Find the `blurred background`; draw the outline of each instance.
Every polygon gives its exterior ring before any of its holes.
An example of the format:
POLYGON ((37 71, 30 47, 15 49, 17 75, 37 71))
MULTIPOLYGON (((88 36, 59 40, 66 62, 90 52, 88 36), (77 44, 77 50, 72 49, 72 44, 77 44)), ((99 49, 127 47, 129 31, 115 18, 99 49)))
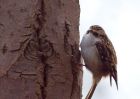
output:
MULTIPOLYGON (((82 38, 83 34, 88 30, 89 26, 97 24, 103 27, 106 32, 108 36, 111 40, 116 50, 117 55, 118 59, 118 63, 117 67, 118 73, 118 80, 119 88, 118 92, 114 80, 111 88, 110 85, 109 77, 105 78, 102 78, 102 79, 98 85, 92 98, 93 99, 140 99, 140 0, 80 0, 81 13, 80 18, 80 37, 82 38)), ((85 97, 91 86, 92 78, 90 72, 86 70, 85 66, 84 68, 83 91, 83 99, 85 99, 85 97)))

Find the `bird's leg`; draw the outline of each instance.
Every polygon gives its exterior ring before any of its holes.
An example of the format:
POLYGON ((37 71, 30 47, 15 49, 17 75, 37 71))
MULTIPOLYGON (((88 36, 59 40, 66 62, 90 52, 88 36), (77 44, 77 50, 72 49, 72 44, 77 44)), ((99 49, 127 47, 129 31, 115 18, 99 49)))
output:
POLYGON ((92 85, 89 92, 88 93, 85 99, 91 99, 96 88, 98 84, 102 77, 101 75, 94 75, 92 85))
POLYGON ((97 84, 96 82, 94 83, 93 83, 89 92, 88 93, 88 94, 85 99, 91 99, 92 96, 96 88, 97 84))

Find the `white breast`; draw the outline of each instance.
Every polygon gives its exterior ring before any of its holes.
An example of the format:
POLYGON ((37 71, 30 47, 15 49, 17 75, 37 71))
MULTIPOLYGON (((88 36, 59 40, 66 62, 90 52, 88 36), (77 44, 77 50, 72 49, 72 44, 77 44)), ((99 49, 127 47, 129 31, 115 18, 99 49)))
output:
POLYGON ((92 71, 96 71, 94 70, 98 69, 99 65, 101 65, 101 61, 99 57, 98 51, 95 44, 96 42, 100 42, 101 40, 95 37, 93 34, 89 33, 84 35, 80 45, 81 47, 81 53, 85 63, 86 64, 88 69, 92 71))

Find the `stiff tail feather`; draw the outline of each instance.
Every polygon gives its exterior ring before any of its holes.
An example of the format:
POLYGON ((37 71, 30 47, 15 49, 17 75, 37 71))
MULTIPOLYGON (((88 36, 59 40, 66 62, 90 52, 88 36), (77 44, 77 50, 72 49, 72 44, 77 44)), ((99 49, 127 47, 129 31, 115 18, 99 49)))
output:
MULTIPOLYGON (((112 76, 115 81, 117 88, 118 90, 118 81, 117 76, 117 72, 116 68, 112 68, 112 70, 110 76, 110 85, 112 85, 112 76)), ((114 67, 115 67, 115 66, 114 65, 114 67)))

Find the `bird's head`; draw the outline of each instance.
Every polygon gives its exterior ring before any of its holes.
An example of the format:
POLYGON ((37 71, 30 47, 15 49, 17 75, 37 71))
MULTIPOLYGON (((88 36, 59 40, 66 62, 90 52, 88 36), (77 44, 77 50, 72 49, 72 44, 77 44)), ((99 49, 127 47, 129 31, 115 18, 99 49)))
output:
POLYGON ((98 36, 105 36, 106 35, 104 30, 101 26, 97 25, 90 26, 90 29, 88 30, 92 31, 93 35, 98 36))

